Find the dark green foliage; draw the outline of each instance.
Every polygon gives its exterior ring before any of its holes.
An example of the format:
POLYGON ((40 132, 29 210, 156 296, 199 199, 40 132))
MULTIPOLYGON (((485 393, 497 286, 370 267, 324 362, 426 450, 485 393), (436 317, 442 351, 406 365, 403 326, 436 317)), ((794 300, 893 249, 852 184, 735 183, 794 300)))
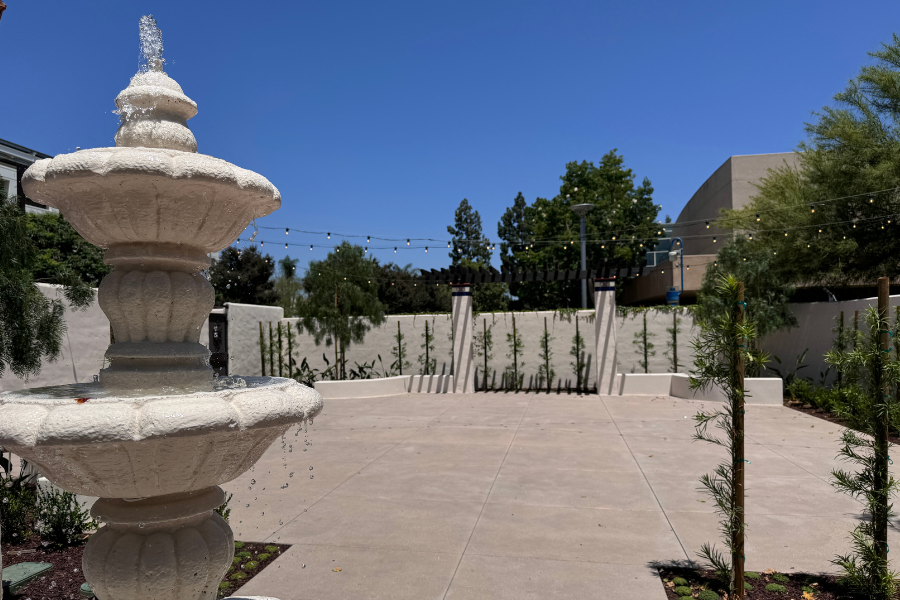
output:
POLYGON ((231 510, 228 506, 234 494, 229 493, 225 501, 222 505, 215 509, 216 514, 218 514, 221 518, 227 522, 229 519, 231 510))
POLYGON ((759 573, 755 572, 745 572, 744 575, 745 579, 760 579, 760 577, 759 573))
POLYGON ((726 314, 731 309, 724 305, 716 290, 723 275, 732 275, 745 285, 746 316, 756 324, 758 337, 762 338, 780 329, 797 325, 796 319, 788 307, 788 301, 794 289, 789 285, 790 278, 782 269, 770 247, 758 242, 739 237, 733 242, 725 245, 716 257, 717 266, 709 265, 703 279, 703 283, 698 295, 698 316, 709 320, 720 314, 726 314))
POLYGON ((242 560, 240 557, 236 556, 235 556, 232 561, 232 565, 234 566, 238 566, 241 562, 242 560))
POLYGON ((37 499, 35 491, 32 486, 26 485, 23 479, 11 477, 0 477, 0 530, 3 534, 4 540, 14 543, 19 543, 30 538, 37 515, 36 503, 37 499))
POLYGON ((359 362, 354 361, 355 367, 350 369, 348 373, 349 377, 348 378, 352 380, 359 379, 371 379, 378 375, 375 369, 375 360, 372 360, 371 363, 364 362, 360 364, 359 362))
POLYGON ((243 551, 235 554, 235 556, 243 559, 247 559, 252 557, 252 553, 251 553, 247 551, 243 551))
MULTIPOLYGON (((272 545, 268 545, 263 548, 266 552, 271 554, 275 553, 279 551, 279 547, 272 545)), ((260 560, 265 560, 261 558, 262 554, 261 556, 260 554, 260 560)))
POLYGON ((260 305, 277 305, 278 296, 274 288, 275 284, 272 278, 275 270, 274 258, 267 254, 263 256, 255 245, 247 248, 229 247, 222 250, 220 258, 209 270, 210 281, 215 290, 217 306, 229 302, 260 305))
MULTIPOLYGON (((735 501, 735 465, 738 458, 738 440, 743 437, 744 431, 737 428, 735 418, 744 396, 744 390, 738 375, 738 360, 747 365, 766 362, 767 358, 759 353, 749 350, 749 343, 757 337, 753 322, 747 318, 739 320, 735 308, 739 299, 740 282, 733 276, 721 277, 716 291, 717 300, 722 306, 733 307, 729 312, 719 311, 699 320, 701 332, 692 342, 695 356, 695 369, 690 378, 691 390, 705 390, 715 385, 724 391, 727 399, 722 408, 711 412, 701 411, 694 416, 697 423, 694 439, 706 441, 727 448, 729 458, 717 467, 714 476, 704 475, 701 479, 704 488, 715 501, 717 513, 721 515, 720 530, 731 555, 735 553, 734 538, 745 529, 741 507, 735 501), (727 434, 724 440, 707 433, 707 425, 716 420, 716 426, 727 434)), ((729 586, 729 594, 734 593, 734 579, 731 572, 732 564, 710 544, 704 543, 698 555, 710 563, 721 581, 729 586)))
POLYGON ((796 169, 786 166, 776 170, 762 180, 759 192, 752 203, 740 211, 727 212, 728 221, 720 224, 754 235, 754 241, 773 253, 775 270, 793 284, 850 285, 884 276, 894 279, 900 274, 898 223, 892 215, 900 212, 900 195, 894 192, 874 193, 871 203, 866 194, 900 186, 900 63, 900 39, 895 33, 891 41, 868 55, 872 58, 834 99, 835 103, 814 114, 815 120, 805 125, 808 140, 798 145, 800 164, 796 169), (818 204, 811 212, 809 204, 826 199, 841 198, 853 195, 857 198, 818 204), (788 237, 783 235, 782 228, 790 228, 788 237), (761 218, 756 222, 755 214, 762 211, 761 218))
POLYGON ((239 549, 244 547, 244 543, 243 542, 235 541, 234 544, 235 549, 239 550, 239 549))
POLYGON ((877 600, 892 599, 898 587, 897 573, 889 571, 886 548, 886 535, 889 519, 893 514, 890 500, 899 485, 888 472, 888 460, 891 445, 887 438, 878 435, 883 414, 895 415, 900 407, 895 394, 884 394, 884 387, 895 390, 900 380, 900 362, 889 354, 894 350, 889 344, 887 353, 880 351, 880 332, 889 330, 888 317, 880 318, 876 308, 871 308, 865 313, 869 334, 861 338, 856 348, 846 351, 829 351, 825 360, 845 373, 856 373, 855 380, 841 388, 848 404, 836 404, 834 413, 852 428, 843 430, 840 457, 844 460, 856 462, 861 468, 856 474, 834 469, 832 485, 858 500, 863 497, 870 520, 861 522, 851 533, 855 553, 839 556, 832 562, 844 569, 843 583, 855 593, 877 600), (880 530, 884 532, 884 539, 878 541, 876 533, 880 530))
POLYGON ((454 225, 447 228, 448 233, 452 236, 452 249, 449 255, 453 265, 460 265, 463 259, 490 266, 491 253, 490 248, 490 241, 484 238, 481 218, 477 210, 473 209, 467 199, 463 199, 455 212, 454 225))
POLYGON ((257 569, 259 565, 257 561, 249 561, 243 565, 243 569, 246 571, 252 571, 257 569))
POLYGON ((679 586, 674 588, 674 592, 678 595, 682 597, 690 597, 692 594, 692 588, 685 586, 679 586))
POLYGON ((40 247, 32 237, 28 227, 32 222, 15 201, 0 196, 0 376, 4 375, 7 368, 17 377, 40 374, 42 360, 55 361, 60 355, 62 339, 66 329, 64 319, 65 308, 62 299, 50 299, 35 285, 37 281, 61 285, 64 298, 74 308, 86 308, 94 300, 94 291, 66 261, 52 262, 51 258, 57 255, 49 249, 40 247))
POLYGON ((744 584, 744 586, 745 590, 749 591, 753 589, 753 586, 749 583, 745 581, 744 584))
POLYGON ((391 262, 381 265, 376 261, 378 284, 377 296, 380 302, 384 305, 386 314, 394 315, 403 314, 430 314, 451 312, 451 287, 447 285, 427 285, 423 282, 415 280, 420 276, 420 271, 409 264, 402 267, 391 262))
POLYGON ((681 319, 678 312, 673 311, 673 326, 666 329, 666 330, 670 337, 667 341, 666 348, 664 354, 672 363, 672 373, 678 373, 679 365, 677 349, 678 339, 678 334, 681 333, 681 319))
POLYGON ((296 271, 299 260, 290 258, 290 256, 286 256, 278 261, 278 267, 279 275, 274 281, 274 289, 277 295, 278 301, 278 305, 284 309, 284 317, 287 318, 300 316, 300 306, 302 302, 302 281, 296 271))
MULTIPOLYGON (((653 188, 646 177, 640 187, 634 184, 635 176, 631 169, 624 168, 624 158, 615 149, 602 157, 598 165, 587 161, 567 163, 559 194, 551 199, 538 198, 529 206, 520 192, 498 223, 502 264, 513 269, 530 270, 580 269, 580 219, 570 208, 576 204, 591 203, 596 207, 586 215, 586 240, 610 240, 615 235, 618 239, 612 243, 588 243, 586 247, 588 268, 598 268, 608 259, 637 264, 656 243, 647 241, 657 238, 658 226, 655 220, 659 209, 652 201, 653 188), (553 241, 558 243, 544 243, 540 241, 553 241)), ((511 284, 509 293, 519 298, 517 309, 540 310, 580 306, 581 281, 564 281, 560 282, 520 282, 511 284)))
POLYGON ((245 579, 248 577, 246 573, 242 571, 237 571, 235 572, 229 576, 229 579, 233 580, 238 581, 245 579))
POLYGON ((59 272, 71 272, 87 285, 96 288, 103 277, 111 271, 110 267, 103 262, 103 250, 86 241, 65 219, 61 214, 55 213, 38 214, 26 213, 26 225, 28 234, 38 251, 32 273, 37 282, 57 282, 59 272))
POLYGON ((672 581, 675 586, 687 586, 689 582, 685 579, 681 577, 674 577, 672 581))
POLYGON ((701 590, 698 595, 698 600, 720 600, 719 595, 715 592, 711 590, 707 589, 708 590, 701 590))
POLYGON ((324 340, 327 347, 336 344, 338 349, 344 349, 352 343, 362 343, 366 334, 372 327, 381 325, 385 320, 384 307, 378 299, 377 266, 373 260, 366 258, 363 247, 345 241, 323 260, 310 262, 308 271, 303 280, 303 288, 307 296, 302 304, 301 324, 312 335, 317 346, 324 340))
POLYGON ((70 546, 80 541, 81 535, 95 528, 95 522, 88 511, 81 506, 73 493, 56 489, 48 486, 46 490, 38 489, 37 494, 38 518, 37 516, 36 530, 40 535, 43 542, 47 542, 56 547, 70 546))
POLYGON ((775 573, 771 576, 775 581, 783 583, 790 581, 789 577, 783 574, 779 573, 775 573))
POLYGON ((786 592, 786 587, 782 585, 775 583, 770 583, 765 586, 766 591, 775 592, 786 592))
POLYGON ((261 562, 267 560, 272 555, 268 553, 262 553, 257 556, 257 560, 261 562))

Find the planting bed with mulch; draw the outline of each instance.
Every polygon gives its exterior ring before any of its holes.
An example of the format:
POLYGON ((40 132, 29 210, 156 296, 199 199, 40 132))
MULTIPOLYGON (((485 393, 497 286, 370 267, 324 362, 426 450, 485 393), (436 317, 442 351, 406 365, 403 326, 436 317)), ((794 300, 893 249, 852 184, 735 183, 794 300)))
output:
MULTIPOLYGON (((801 401, 795 401, 788 397, 784 397, 783 405, 794 410, 810 415, 847 428, 850 428, 845 422, 833 414, 823 409, 814 407, 801 401)), ((893 444, 900 445, 900 438, 894 431, 890 431, 888 436, 889 441, 893 444)), ((840 440, 836 433, 836 439, 840 440)))
MULTIPOLYGON (((19 590, 14 598, 24 600, 73 600, 82 598, 79 593, 80 587, 85 581, 82 571, 82 559, 85 542, 67 548, 55 549, 43 545, 38 535, 34 535, 24 543, 14 545, 6 542, 2 544, 3 567, 25 562, 49 563, 54 566, 47 574, 31 582, 19 590)), ((249 542, 235 542, 235 558, 219 588, 218 598, 231 595, 240 587, 250 580, 291 546, 282 544, 269 544, 249 542)))
MULTIPOLYGON (((784 574, 770 569, 761 573, 745 572, 746 583, 753 587, 745 592, 745 599, 750 600, 840 600, 848 597, 837 582, 837 576, 828 574, 814 574, 798 573, 784 574)), ((705 596, 711 600, 727 598, 727 588, 716 577, 712 570, 696 569, 684 567, 660 567, 659 571, 667 596, 671 600, 694 598, 701 600, 706 600, 705 596), (708 591, 716 593, 715 599, 708 591)))
POLYGON ((14 545, 5 541, 2 545, 3 568, 24 562, 49 563, 54 566, 47 574, 29 583, 17 592, 14 598, 37 600, 65 600, 81 598, 79 591, 80 587, 85 581, 82 571, 82 558, 85 541, 77 545, 55 550, 50 545, 44 546, 38 535, 32 535, 30 539, 23 543, 14 545))
POLYGON ((231 595, 239 588, 250 580, 290 547, 290 545, 280 544, 270 544, 250 542, 235 542, 235 555, 232 564, 219 587, 218 599, 231 595))

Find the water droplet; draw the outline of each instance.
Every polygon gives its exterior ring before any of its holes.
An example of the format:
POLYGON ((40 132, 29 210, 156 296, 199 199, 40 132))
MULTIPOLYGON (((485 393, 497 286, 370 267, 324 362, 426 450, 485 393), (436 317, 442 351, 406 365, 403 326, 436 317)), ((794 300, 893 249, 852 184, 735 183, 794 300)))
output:
POLYGON ((305 568, 306 567, 305 563, 303 563, 301 568, 305 568))
POLYGON ((256 483, 255 479, 251 479, 251 485, 256 484, 256 483))
POLYGON ((312 475, 310 475, 310 479, 313 479, 315 477, 312 475))
POLYGON ((289 477, 293 477, 294 476, 294 472, 291 472, 289 475, 289 477))
POLYGON ((139 522, 139 528, 143 528, 145 527, 145 523, 141 522, 140 524, 139 522))
POLYGON ((313 466, 310 466, 309 469, 311 471, 313 470, 313 466))

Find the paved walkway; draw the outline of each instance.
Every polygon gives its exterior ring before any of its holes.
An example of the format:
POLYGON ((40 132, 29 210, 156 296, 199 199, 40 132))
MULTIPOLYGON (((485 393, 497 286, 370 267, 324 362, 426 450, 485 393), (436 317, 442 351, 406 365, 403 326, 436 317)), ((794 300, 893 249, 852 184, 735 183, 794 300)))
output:
MULTIPOLYGON (((654 564, 695 559, 702 542, 711 541, 724 551, 712 502, 699 488, 699 476, 712 472, 725 455, 722 447, 691 441, 696 410, 714 404, 663 397, 624 397, 489 393, 466 395, 411 395, 374 399, 330 400, 307 434, 311 445, 304 446, 304 433, 289 432, 285 446, 276 442, 252 471, 224 487, 233 493, 231 523, 239 540, 292 543, 289 551, 239 591, 247 595, 271 595, 286 600, 374 599, 427 600, 665 599, 654 564)), ((836 460, 840 427, 780 406, 752 406, 747 409, 747 569, 836 572, 829 559, 850 549, 848 536, 863 505, 829 486, 830 469, 851 466, 836 460)))

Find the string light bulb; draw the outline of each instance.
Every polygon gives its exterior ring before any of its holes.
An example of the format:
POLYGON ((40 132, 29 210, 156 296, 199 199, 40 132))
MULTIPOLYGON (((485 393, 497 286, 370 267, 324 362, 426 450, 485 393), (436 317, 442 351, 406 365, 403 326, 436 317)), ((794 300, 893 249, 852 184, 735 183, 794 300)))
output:
POLYGON ((710 225, 709 221, 707 219, 706 224, 706 229, 709 229, 710 225))
POLYGON ((811 213, 815 213, 815 209, 814 205, 810 205, 810 207, 811 213))
POLYGON ((869 202, 870 204, 874 203, 874 195, 870 194, 869 195, 869 202))
POLYGON ((713 243, 716 243, 717 242, 717 238, 715 237, 713 237, 713 243))
POLYGON ((285 249, 288 249, 288 243, 285 243, 285 249))
POLYGON ((784 236, 786 237, 788 236, 788 232, 786 231, 784 231, 784 236))
POLYGON ((367 236, 367 243, 370 243, 370 236, 367 236))
POLYGON ((397 253, 397 247, 394 247, 394 253, 397 253))
POLYGON ((285 230, 285 234, 288 235, 289 235, 289 228, 286 228, 285 230))
POLYGON ((451 247, 451 243, 452 242, 448 241, 448 246, 446 247, 450 248, 451 247))
POLYGON ((761 219, 760 218, 760 214, 758 213, 756 213, 756 220, 758 223, 761 219))
POLYGON ((425 252, 427 253, 428 251, 428 247, 425 247, 425 252))
POLYGON ((749 234, 749 240, 752 241, 753 239, 753 235, 751 234, 749 234))
POLYGON ((264 241, 260 241, 260 245, 261 247, 264 246, 264 241))
POLYGON ((407 239, 407 244, 409 247, 410 243, 410 239, 407 239))
POLYGON ((331 232, 327 232, 327 237, 329 240, 331 236, 330 233, 331 232))
POLYGON ((311 243, 310 247, 310 251, 314 250, 313 249, 313 245, 311 243))

